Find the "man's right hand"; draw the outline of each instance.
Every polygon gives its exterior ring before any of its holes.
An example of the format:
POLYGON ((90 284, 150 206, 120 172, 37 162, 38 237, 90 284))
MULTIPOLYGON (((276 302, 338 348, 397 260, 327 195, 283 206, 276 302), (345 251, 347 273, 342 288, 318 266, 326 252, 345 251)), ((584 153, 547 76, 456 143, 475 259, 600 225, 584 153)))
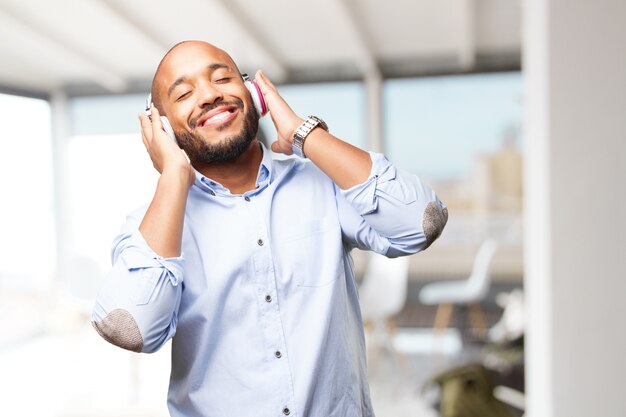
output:
POLYGON ((151 119, 145 114, 139 114, 141 129, 142 140, 151 159, 154 167, 161 174, 184 174, 188 180, 186 184, 190 187, 195 180, 195 173, 186 154, 179 147, 175 140, 169 137, 167 133, 163 130, 162 124, 158 110, 154 106, 151 110, 151 119))
POLYGON ((151 110, 151 121, 146 114, 139 115, 141 123, 142 140, 148 152, 156 170, 161 173, 153 199, 140 225, 139 230, 150 247, 159 255, 166 258, 180 256, 186 202, 189 190, 195 179, 195 172, 186 155, 178 146, 176 142, 163 130, 159 112, 154 106, 151 110))

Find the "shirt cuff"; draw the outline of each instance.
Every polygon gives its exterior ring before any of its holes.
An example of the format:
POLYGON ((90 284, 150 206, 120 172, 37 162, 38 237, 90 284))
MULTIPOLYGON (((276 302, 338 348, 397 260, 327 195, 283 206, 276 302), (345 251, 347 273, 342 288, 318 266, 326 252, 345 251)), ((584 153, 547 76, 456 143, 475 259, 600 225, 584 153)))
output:
POLYGON ((349 203, 358 211, 360 215, 365 215, 370 214, 376 211, 378 207, 378 200, 376 197, 377 186, 379 182, 385 182, 395 178, 395 169, 383 154, 371 152, 369 152, 372 162, 371 170, 367 180, 362 183, 345 190, 340 190, 340 192, 349 203))
POLYGON ((176 286, 183 280, 184 264, 184 253, 177 257, 167 258, 160 256, 152 250, 138 230, 136 230, 127 238, 125 248, 120 256, 129 271, 148 268, 162 268, 169 272, 167 275, 172 285, 176 286))

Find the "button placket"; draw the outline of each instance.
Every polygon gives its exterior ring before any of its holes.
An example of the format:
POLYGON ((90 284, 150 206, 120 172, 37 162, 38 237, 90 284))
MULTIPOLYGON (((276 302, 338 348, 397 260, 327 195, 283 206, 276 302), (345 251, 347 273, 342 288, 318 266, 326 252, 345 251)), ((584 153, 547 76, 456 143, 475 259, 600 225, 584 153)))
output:
POLYGON ((275 381, 280 390, 280 394, 277 398, 279 408, 283 403, 282 415, 289 416, 293 414, 287 405, 293 403, 294 399, 291 370, 283 329, 278 296, 280 292, 277 287, 276 274, 272 257, 273 247, 269 228, 266 219, 267 194, 255 194, 251 196, 244 196, 239 200, 242 208, 247 212, 252 223, 249 227, 250 234, 249 237, 256 243, 252 243, 253 259, 256 274, 258 305, 260 312, 261 325, 264 330, 264 355, 273 362, 272 373, 279 379, 275 381))

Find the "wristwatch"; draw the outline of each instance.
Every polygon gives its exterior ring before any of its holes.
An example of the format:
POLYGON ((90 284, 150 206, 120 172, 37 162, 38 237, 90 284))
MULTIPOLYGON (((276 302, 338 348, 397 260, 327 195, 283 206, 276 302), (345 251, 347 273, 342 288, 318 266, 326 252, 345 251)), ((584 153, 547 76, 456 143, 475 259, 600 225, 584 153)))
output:
POLYGON ((293 153, 302 158, 306 158, 303 149, 305 140, 311 131, 317 127, 320 127, 325 130, 329 131, 327 124, 320 118, 310 115, 298 128, 295 132, 293 137, 292 146, 293 153))

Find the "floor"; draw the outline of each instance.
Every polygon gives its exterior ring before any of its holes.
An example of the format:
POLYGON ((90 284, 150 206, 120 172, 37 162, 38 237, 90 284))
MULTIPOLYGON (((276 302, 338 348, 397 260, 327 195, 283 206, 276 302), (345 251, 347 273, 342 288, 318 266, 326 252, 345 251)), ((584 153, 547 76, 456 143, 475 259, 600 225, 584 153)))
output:
POLYGON ((370 388, 374 409, 378 417, 404 416, 427 417, 434 417, 438 415, 432 405, 437 398, 430 395, 432 386, 428 384, 428 380, 446 367, 460 354, 462 349, 459 332, 451 331, 435 338, 429 329, 406 328, 397 330, 394 340, 395 354, 391 354, 388 350, 382 349, 373 351, 371 339, 367 342, 370 347, 368 362, 370 388))
MULTIPOLYGON (((89 328, 78 333, 38 337, 23 345, 0 353, 0 368, 2 372, 0 379, 0 390, 4 396, 0 409, 0 415, 49 417, 128 416, 168 416, 165 406, 168 352, 160 352, 155 355, 137 355, 106 345, 89 328)), ((420 391, 423 380, 436 369, 436 361, 425 354, 406 354, 404 364, 397 363, 395 358, 382 351, 370 365, 370 388, 374 407, 378 417, 405 415, 430 417, 437 415, 423 398, 420 391)))
MULTIPOLYGON (((0 390, 3 394, 3 400, 0 404, 0 415, 51 417, 149 417, 168 417, 165 402, 169 367, 169 348, 152 355, 140 355, 121 350, 102 341, 87 323, 87 316, 76 319, 76 311, 66 311, 45 319, 41 328, 34 326, 32 333, 24 332, 18 342, 0 344, 0 390), (43 332, 43 328, 55 330, 43 332)), ((378 417, 404 416, 421 417, 434 417, 438 415, 431 405, 436 399, 431 390, 424 390, 427 380, 439 372, 459 363, 471 361, 477 351, 468 345, 463 332, 453 328, 435 338, 430 327, 434 314, 434 309, 411 303, 397 318, 399 328, 393 337, 394 356, 384 347, 370 349, 368 356, 370 389, 374 408, 378 417)), ((498 312, 487 313, 487 322, 492 323, 498 316, 498 312)), ((382 346, 369 336, 368 347, 382 346)), ((461 325, 464 319, 460 316, 452 325, 461 325)))

